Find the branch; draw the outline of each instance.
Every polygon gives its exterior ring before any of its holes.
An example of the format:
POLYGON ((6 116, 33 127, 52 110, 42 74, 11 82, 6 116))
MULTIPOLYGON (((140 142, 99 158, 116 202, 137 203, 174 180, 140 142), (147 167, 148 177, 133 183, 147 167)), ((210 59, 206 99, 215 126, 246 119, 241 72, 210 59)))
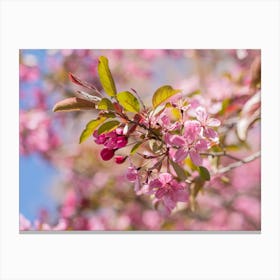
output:
POLYGON ((209 156, 216 157, 220 157, 224 156, 232 159, 238 161, 244 161, 241 159, 226 153, 226 151, 222 151, 224 152, 208 153, 200 153, 200 155, 209 156))
POLYGON ((248 163, 260 157, 261 156, 261 152, 259 151, 243 159, 233 163, 229 165, 218 170, 217 170, 216 174, 220 174, 228 172, 235 168, 239 167, 246 163, 248 163))

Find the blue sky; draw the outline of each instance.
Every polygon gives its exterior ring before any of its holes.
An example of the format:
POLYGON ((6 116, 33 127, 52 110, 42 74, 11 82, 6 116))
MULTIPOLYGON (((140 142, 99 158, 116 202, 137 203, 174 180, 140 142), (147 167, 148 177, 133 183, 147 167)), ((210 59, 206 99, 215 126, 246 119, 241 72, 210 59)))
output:
MULTIPOLYGON (((57 205, 51 196, 50 191, 51 184, 58 173, 55 168, 37 154, 33 154, 29 156, 20 156, 19 167, 19 192, 19 208, 21 213, 30 220, 33 221, 38 217, 39 210, 43 208, 48 210, 52 217, 55 213, 57 205)), ((27 93, 24 99, 20 99, 20 108, 28 108, 32 107, 32 100, 28 100, 29 95, 28 92, 34 87, 42 87, 42 82, 40 79, 37 81, 29 84, 25 83, 20 85, 20 88, 27 93)), ((38 62, 38 66, 40 67, 40 71, 44 72, 47 71, 46 64, 46 50, 26 50, 22 51, 24 55, 31 54, 35 56, 38 62)))
POLYGON ((20 176, 20 190, 19 207, 20 211, 24 216, 34 222, 38 214, 39 210, 43 208, 48 210, 52 217, 55 213, 56 207, 55 201, 51 198, 50 189, 51 183, 54 179, 58 173, 54 167, 53 167, 38 155, 35 154, 30 156, 20 156, 20 164, 19 168, 20 176))

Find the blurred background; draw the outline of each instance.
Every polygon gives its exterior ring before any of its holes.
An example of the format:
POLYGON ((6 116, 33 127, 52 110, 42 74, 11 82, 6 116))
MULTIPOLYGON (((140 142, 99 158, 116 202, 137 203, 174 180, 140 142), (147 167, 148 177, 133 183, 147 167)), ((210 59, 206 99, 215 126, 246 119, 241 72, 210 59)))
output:
MULTIPOLYGON (((151 97, 157 88, 166 84, 182 89, 185 97, 191 97, 198 103, 206 107, 209 112, 222 121, 220 133, 222 145, 234 155, 242 158, 260 150, 260 111, 254 106, 260 99, 260 78, 257 73, 260 62, 260 50, 60 50, 24 50, 19 52, 20 106, 20 131, 20 230, 211 230, 260 230, 261 224, 260 214, 261 208, 260 158, 224 174, 220 178, 211 180, 197 196, 197 206, 194 210, 184 206, 178 207, 170 217, 164 217, 155 209, 149 197, 136 195, 132 184, 125 179, 127 164, 119 165, 101 160, 99 154, 100 149, 91 138, 79 145, 79 137, 87 122, 95 117, 91 111, 53 113, 52 108, 57 101, 73 96, 74 87, 67 76, 69 72, 95 85, 98 89, 102 90, 97 73, 97 62, 100 55, 107 56, 118 91, 135 89, 147 105, 151 105, 151 97), (249 110, 243 110, 247 106, 249 110)), ((221 166, 231 165, 232 159, 221 159, 221 166)))

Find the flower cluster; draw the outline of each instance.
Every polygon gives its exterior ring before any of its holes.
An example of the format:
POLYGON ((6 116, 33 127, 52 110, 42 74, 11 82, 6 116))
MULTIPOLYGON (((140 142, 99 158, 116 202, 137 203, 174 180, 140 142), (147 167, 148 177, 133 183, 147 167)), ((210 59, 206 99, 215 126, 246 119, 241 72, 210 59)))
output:
MULTIPOLYGON (((44 163, 58 171, 55 179, 33 181, 40 187, 52 188, 53 201, 27 197, 22 197, 20 221, 20 230, 224 230, 259 230, 261 222, 260 209, 260 125, 261 55, 260 50, 69 50, 21 50, 19 62, 20 92, 20 156, 26 158, 36 153, 44 163), (68 98, 70 88, 76 90, 78 94, 57 107, 64 110, 76 110, 71 114, 64 113, 52 114, 48 107, 60 98, 68 98), (152 95, 159 77, 168 77, 174 88, 183 90, 178 92, 169 86, 162 87, 152 95), (81 145, 76 145, 77 129, 81 124, 86 126, 80 138, 81 145), (42 210, 35 215, 27 213, 26 206, 42 210), (99 55, 109 56, 113 80, 104 58, 99 55), (79 78, 72 75, 72 79, 66 79, 69 72, 77 74, 79 78), (125 94, 120 89, 128 90, 125 94), (50 213, 42 214, 43 210, 50 213)), ((19 184, 23 194, 30 185, 22 180, 19 184)), ((39 171, 43 165, 34 163, 27 167, 39 171)))
MULTIPOLYGON (((101 151, 100 153, 101 157, 104 161, 107 161, 113 158, 117 150, 126 146, 128 142, 128 140, 126 136, 125 136, 122 128, 118 128, 113 131, 106 133, 98 134, 98 130, 95 130, 93 134, 94 140, 96 144, 103 145, 104 147, 101 151)), ((125 158, 126 157, 116 156, 115 159, 116 163, 120 164, 124 162, 125 158)))
POLYGON ((155 205, 163 207, 165 213, 170 214, 179 202, 188 202, 191 182, 195 179, 195 174, 199 173, 198 177, 205 181, 211 175, 203 163, 203 155, 219 143, 218 133, 215 129, 220 125, 220 121, 208 115, 205 108, 201 106, 194 106, 189 98, 184 98, 179 89, 174 89, 170 86, 163 86, 157 89, 153 96, 151 108, 147 108, 135 90, 118 93, 106 57, 99 57, 98 70, 101 83, 107 96, 93 85, 83 81, 70 73, 71 81, 87 92, 78 91, 78 99, 64 100, 57 103, 54 109, 56 111, 80 107, 92 108, 98 111, 98 118, 89 122, 81 135, 80 142, 84 141, 92 133, 95 143, 103 146, 100 155, 103 161, 109 161, 114 157, 116 163, 123 163, 128 159, 129 165, 126 179, 134 183, 136 194, 140 195, 145 194, 151 196, 155 205), (192 167, 189 173, 187 169, 187 162, 190 158, 192 167), (122 151, 123 155, 115 155, 116 151, 123 148, 127 148, 122 151), (133 144, 131 150, 126 149, 133 144))

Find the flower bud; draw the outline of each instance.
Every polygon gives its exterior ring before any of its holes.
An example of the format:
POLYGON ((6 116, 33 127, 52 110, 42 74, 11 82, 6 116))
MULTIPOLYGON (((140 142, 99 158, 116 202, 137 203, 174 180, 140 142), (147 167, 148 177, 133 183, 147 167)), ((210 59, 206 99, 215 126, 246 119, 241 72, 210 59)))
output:
POLYGON ((105 148, 103 149, 102 149, 100 153, 101 157, 104 161, 107 161, 113 158, 115 151, 116 150, 112 150, 105 148))
POLYGON ((124 161, 125 163, 125 161, 127 158, 127 156, 115 156, 115 158, 114 158, 116 163, 118 164, 122 164, 124 161))

